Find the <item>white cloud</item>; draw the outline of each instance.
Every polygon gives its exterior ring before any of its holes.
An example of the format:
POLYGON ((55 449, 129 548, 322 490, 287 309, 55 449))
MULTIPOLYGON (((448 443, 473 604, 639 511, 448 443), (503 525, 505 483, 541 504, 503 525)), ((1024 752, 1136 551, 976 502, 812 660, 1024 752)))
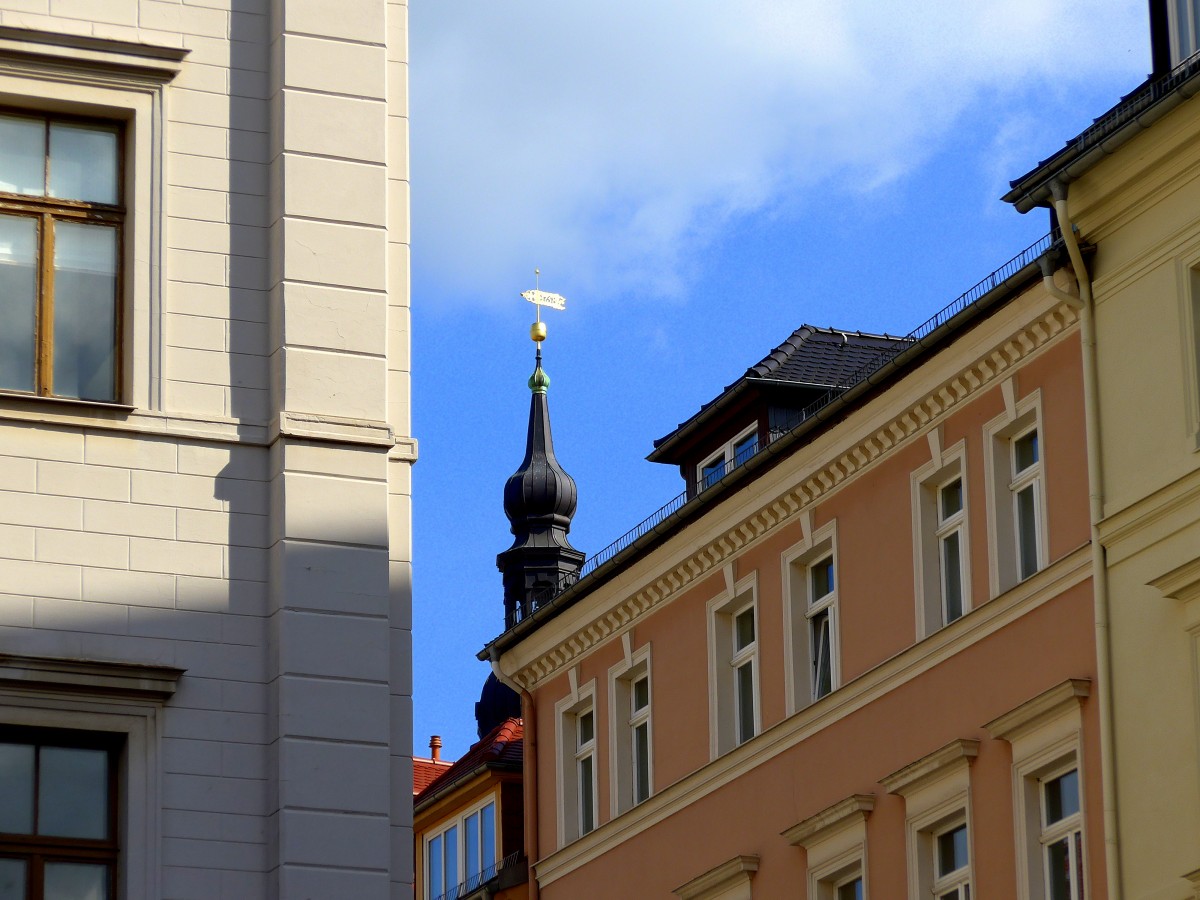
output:
MULTIPOLYGON (((495 295, 497 285, 523 285, 533 264, 613 294, 631 286, 667 295, 685 289, 690 267, 712 237, 735 217, 797 202, 806 189, 869 191, 899 178, 936 152, 962 111, 984 92, 1016 96, 1038 82, 1057 92, 1100 74, 1145 72, 1145 4, 1139 0, 1097 0, 1085 10, 1065 0, 1010 0, 990 3, 797 0, 621 0, 577 4, 548 0, 426 0, 412 6, 414 252, 419 269, 449 293, 481 303, 509 301, 495 295)), ((980 139, 981 150, 1010 147, 1018 126, 999 122, 1002 133, 980 139)))

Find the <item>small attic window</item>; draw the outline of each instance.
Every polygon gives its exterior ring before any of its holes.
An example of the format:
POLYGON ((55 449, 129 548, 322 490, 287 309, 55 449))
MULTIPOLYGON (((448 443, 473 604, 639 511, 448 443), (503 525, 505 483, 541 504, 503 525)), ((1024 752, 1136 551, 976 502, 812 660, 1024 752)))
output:
POLYGON ((1200 47, 1200 0, 1172 0, 1168 4, 1168 18, 1171 41, 1172 65, 1177 65, 1195 54, 1200 47))
POLYGON ((755 455, 759 448, 758 427, 754 425, 739 435, 699 465, 697 481, 699 490, 704 490, 719 481, 730 471, 755 455))

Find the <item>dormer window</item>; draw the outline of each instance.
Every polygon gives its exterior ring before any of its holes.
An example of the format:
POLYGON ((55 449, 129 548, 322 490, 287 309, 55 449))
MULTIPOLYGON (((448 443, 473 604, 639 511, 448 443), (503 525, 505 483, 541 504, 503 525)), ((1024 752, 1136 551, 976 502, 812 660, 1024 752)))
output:
POLYGON ((728 443, 698 466, 698 489, 704 490, 717 482, 733 469, 755 455, 759 448, 758 428, 756 424, 728 443))
POLYGON ((1172 0, 1168 5, 1168 17, 1171 40, 1172 65, 1177 65, 1190 57, 1200 49, 1200 0, 1172 0))

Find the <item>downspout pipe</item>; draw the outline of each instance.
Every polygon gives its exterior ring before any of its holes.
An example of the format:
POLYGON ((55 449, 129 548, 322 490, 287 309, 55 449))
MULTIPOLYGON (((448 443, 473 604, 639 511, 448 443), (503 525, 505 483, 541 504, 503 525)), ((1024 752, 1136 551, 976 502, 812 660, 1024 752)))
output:
MULTIPOLYGON (((1097 664, 1105 851, 1108 897, 1117 900, 1122 894, 1117 804, 1116 751, 1115 747, 1108 587, 1106 553, 1100 537, 1100 525, 1104 516, 1103 480, 1094 297, 1090 278, 1069 213, 1067 183, 1056 179, 1051 185, 1054 207, 1078 287, 1081 328, 1085 425, 1087 450, 1094 617, 1097 664)), ((1050 292, 1056 297, 1060 293, 1056 287, 1050 292)))
POLYGON ((537 732, 536 709, 531 693, 505 674, 500 667, 498 648, 492 647, 489 653, 489 662, 493 673, 499 681, 517 693, 521 700, 523 725, 522 780, 524 814, 523 819, 523 837, 528 869, 528 900, 538 900, 540 891, 533 865, 538 856, 537 732))

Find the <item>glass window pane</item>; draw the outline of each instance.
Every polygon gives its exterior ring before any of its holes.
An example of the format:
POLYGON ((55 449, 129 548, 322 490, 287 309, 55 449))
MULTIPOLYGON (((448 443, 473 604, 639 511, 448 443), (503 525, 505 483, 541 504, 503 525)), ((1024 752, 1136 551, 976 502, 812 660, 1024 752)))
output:
POLYGON ((579 735, 578 746, 582 747, 593 740, 594 736, 594 715, 592 710, 588 710, 578 715, 578 727, 579 735))
POLYGON ((944 520, 954 515, 962 510, 962 484, 961 479, 957 479, 941 488, 940 495, 941 518, 944 520))
POLYGON ((480 865, 480 823, 478 814, 473 814, 466 819, 464 823, 465 857, 464 862, 465 874, 468 879, 479 874, 481 870, 480 865))
POLYGON ((831 690, 831 675, 830 642, 828 612, 826 609, 811 619, 812 639, 812 646, 814 699, 818 699, 828 694, 831 690))
POLYGON ((738 717, 738 744, 742 743, 753 737, 755 733, 754 710, 754 672, 753 661, 741 665, 736 671, 737 683, 738 717))
POLYGON ((632 705, 634 712, 639 711, 645 708, 649 705, 649 699, 648 678, 642 677, 634 681, 632 688, 632 705))
POLYGON ((815 564, 811 568, 812 592, 812 600, 817 600, 834 591, 834 577, 832 556, 815 564))
POLYGON ((963 609, 962 598, 962 573, 960 551, 961 531, 955 531, 942 539, 942 557, 945 625, 961 617, 963 609))
POLYGON ((59 221, 55 223, 54 280, 54 360, 53 393, 57 395, 98 400, 113 400, 115 396, 114 372, 116 307, 117 228, 79 224, 59 221))
POLYGON ((1178 36, 1179 58, 1172 61, 1177 65, 1193 53, 1196 45, 1189 15, 1190 0, 1176 0, 1175 7, 1175 23, 1178 36))
POLYGON ((106 751, 80 748, 43 747, 39 749, 40 761, 38 780, 38 834, 94 839, 107 839, 109 830, 108 805, 109 756, 106 751))
POLYGON ((1046 847, 1047 873, 1047 878, 1049 885, 1049 900, 1073 900, 1071 889, 1072 874, 1070 863, 1069 838, 1064 838, 1046 847))
POLYGON ((751 434, 734 445, 733 452, 735 465, 740 465, 755 454, 758 444, 758 434, 751 434))
POLYGON ((23 391, 34 391, 34 382, 38 224, 35 218, 2 215, 0 219, 0 388, 23 391))
POLYGON ((0 900, 25 900, 26 894, 26 862, 23 860, 7 858, 0 858, 0 900))
POLYGON ((12 193, 40 196, 45 195, 45 123, 40 120, 0 114, 0 191, 12 193))
POLYGON ((10 744, 0 744, 0 799, 0 833, 31 834, 33 829, 34 782, 34 761, 35 749, 32 745, 10 744))
POLYGON ((740 651, 754 643, 755 637, 755 625, 754 608, 750 607, 738 614, 735 619, 735 650, 740 651))
POLYGON ((863 883, 861 878, 857 878, 852 881, 838 887, 837 894, 837 900, 863 900, 863 883))
POLYGON ((429 894, 430 900, 438 897, 444 892, 443 869, 443 856, 442 852, 443 842, 442 835, 430 839, 427 866, 427 874, 429 885, 429 894))
POLYGON ((939 877, 947 875, 967 865, 968 854, 967 843, 967 830, 965 824, 937 836, 937 850, 938 862, 937 873, 939 877))
POLYGON ((1038 462, 1039 458, 1038 437, 1038 430, 1033 430, 1016 440, 1014 444, 1015 472, 1020 473, 1038 462))
POLYGON ((580 820, 581 834, 588 833, 595 828, 594 807, 593 759, 590 755, 579 761, 580 820))
POLYGON ((701 487, 707 487, 719 480, 724 475, 725 467, 725 461, 724 456, 720 456, 709 463, 703 466, 701 476, 701 487))
POLYGON ((51 123, 50 131, 49 197, 109 204, 118 204, 118 147, 116 128, 64 123, 51 123))
POLYGON ((1038 570, 1038 547, 1036 509, 1036 485, 1029 485, 1016 494, 1019 575, 1021 579, 1028 578, 1038 570))
POLYGON ((494 802, 489 804, 482 809, 480 814, 481 822, 481 862, 483 870, 487 870, 494 866, 496 862, 495 806, 494 802))
POLYGON ((109 875, 107 865, 54 862, 47 862, 44 867, 44 900, 107 900, 109 894, 108 889, 109 875))
POLYGON ((649 741, 649 727, 647 723, 642 723, 634 728, 634 773, 635 777, 634 792, 634 802, 639 803, 648 798, 650 793, 649 780, 649 758, 650 754, 649 741))
POLYGON ((443 848, 444 854, 444 877, 445 891, 450 892, 459 882, 458 869, 458 827, 452 827, 445 832, 443 848))
POLYGON ((1052 824, 1077 813, 1080 809, 1077 770, 1072 770, 1046 783, 1044 788, 1046 804, 1046 825, 1052 824))

